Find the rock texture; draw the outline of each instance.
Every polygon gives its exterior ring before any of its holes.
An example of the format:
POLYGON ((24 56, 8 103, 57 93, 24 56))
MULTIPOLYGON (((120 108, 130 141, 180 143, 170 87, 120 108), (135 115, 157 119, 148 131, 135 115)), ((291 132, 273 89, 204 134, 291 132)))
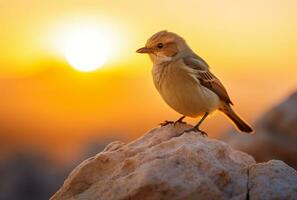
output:
POLYGON ((238 134, 235 132, 231 132, 226 135, 223 139, 236 149, 241 150, 253 156, 257 162, 264 162, 268 161, 272 159, 278 159, 282 160, 297 170, 297 91, 290 96, 290 97, 280 104, 273 108, 261 117, 257 122, 255 126, 256 133, 251 137, 245 134, 238 134))
POLYGON ((256 164, 252 157, 242 152, 233 149, 224 142, 202 136, 198 133, 190 132, 180 136, 180 132, 191 127, 184 124, 176 124, 154 129, 142 137, 128 144, 120 142, 114 142, 107 146, 104 151, 80 164, 69 176, 62 187, 51 199, 56 200, 76 199, 101 200, 179 200, 216 199, 214 200, 227 199, 239 200, 244 199, 276 199, 280 197, 289 197, 297 199, 297 176, 296 171, 280 161, 274 161, 263 164, 256 164), (258 195, 258 191, 267 192, 274 190, 276 192, 263 197, 258 195), (282 196, 278 193, 283 187, 288 194, 282 196))
POLYGON ((266 163, 263 163, 251 166, 249 170, 249 198, 255 200, 269 200, 273 199, 286 200, 290 200, 297 199, 297 172, 293 169, 287 166, 284 162, 280 161, 273 160, 266 163))

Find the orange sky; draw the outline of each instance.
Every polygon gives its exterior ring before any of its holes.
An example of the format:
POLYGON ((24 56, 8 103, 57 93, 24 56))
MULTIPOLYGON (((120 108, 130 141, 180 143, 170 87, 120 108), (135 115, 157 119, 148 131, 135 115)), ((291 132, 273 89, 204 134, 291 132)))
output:
MULTIPOLYGON (((0 106, 0 133, 3 137, 1 146, 4 151, 21 147, 36 147, 42 150, 54 149, 66 155, 71 154, 76 147, 93 137, 102 136, 127 139, 138 136, 165 119, 176 119, 179 115, 170 109, 160 98, 152 83, 150 71, 152 67, 148 57, 136 54, 135 50, 143 45, 148 37, 155 32, 165 29, 181 34, 193 49, 209 63, 212 69, 226 86, 235 104, 235 109, 250 122, 254 121, 261 113, 279 101, 296 88, 297 58, 297 2, 292 0, 276 1, 242 1, 168 1, 141 1, 131 0, 114 2, 110 1, 63 0, 39 1, 32 0, 22 1, 0 1, 0 91, 1 95, 0 106), (79 28, 85 24, 93 24, 112 33, 113 47, 116 51, 102 68, 90 73, 77 72, 68 64, 59 48, 59 44, 70 27, 79 28)), ((231 126, 223 116, 217 115, 205 123, 204 128, 213 138, 231 126)))

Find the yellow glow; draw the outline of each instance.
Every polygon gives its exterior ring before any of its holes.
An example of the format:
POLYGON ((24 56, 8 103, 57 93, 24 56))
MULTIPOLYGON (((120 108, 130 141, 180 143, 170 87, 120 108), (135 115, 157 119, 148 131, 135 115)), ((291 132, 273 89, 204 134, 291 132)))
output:
MULTIPOLYGON (((143 133, 165 119, 178 119, 178 114, 167 106, 154 87, 151 75, 152 64, 147 56, 136 54, 135 50, 145 45, 148 38, 155 32, 166 29, 177 33, 184 37, 192 49, 207 61, 215 75, 222 81, 235 105, 235 109, 250 123, 265 110, 296 88, 297 60, 297 11, 297 1, 291 0, 273 1, 269 0, 207 1, 200 0, 184 1, 155 0, 147 1, 132 0, 122 1, 100 1, 64 0, 42 1, 31 0, 21 1, 13 0, 0 2, 0 18, 6 20, 0 20, 0 91, 1 95, 0 106, 1 113, 0 120, 1 130, 8 133, 7 138, 14 133, 13 142, 24 142, 15 138, 25 138, 29 141, 49 140, 47 144, 60 154, 65 145, 70 144, 70 140, 81 142, 78 138, 89 139, 90 134, 99 134, 122 133, 123 139, 143 133), (79 51, 68 59, 95 63, 94 68, 102 66, 97 73, 74 73, 66 60, 66 53, 71 50, 79 51), (267 88, 274 88, 266 96, 267 88), (60 143, 53 146, 50 140, 60 143)), ((206 120, 205 129, 214 136, 230 125, 222 115, 218 114, 211 120, 206 120)), ((80 65, 72 64, 83 71, 92 70, 80 65)), ((197 123, 198 118, 191 123, 197 123)), ((12 142, 12 147, 17 146, 12 142)))
POLYGON ((112 50, 111 40, 110 36, 105 35, 101 33, 99 29, 91 27, 86 27, 88 28, 79 29, 72 32, 65 40, 64 50, 65 56, 69 63, 77 70, 86 72, 93 71, 101 67, 106 61, 110 55, 112 50))

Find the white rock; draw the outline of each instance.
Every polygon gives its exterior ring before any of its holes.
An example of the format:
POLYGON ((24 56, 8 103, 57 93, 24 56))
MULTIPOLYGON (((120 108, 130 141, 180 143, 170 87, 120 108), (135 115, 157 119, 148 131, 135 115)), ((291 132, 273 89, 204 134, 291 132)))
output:
POLYGON ((297 176, 296 171, 280 161, 273 161, 266 163, 256 164, 253 158, 245 153, 233 149, 224 142, 202 136, 198 133, 191 132, 180 135, 183 130, 191 128, 184 124, 179 124, 175 127, 171 125, 154 129, 138 139, 128 144, 114 142, 107 146, 104 151, 80 164, 69 176, 62 187, 51 199, 56 200, 167 200, 213 200, 270 199, 297 199, 297 176))
POLYGON ((245 199, 247 194, 247 189, 248 179, 247 174, 248 166, 255 163, 254 159, 250 156, 244 153, 234 150, 223 142, 201 136, 199 133, 186 133, 182 136, 176 137, 182 130, 190 128, 188 125, 178 124, 176 128, 171 125, 160 128, 153 129, 141 138, 126 145, 118 142, 110 144, 103 152, 85 161, 74 170, 65 182, 63 186, 51 199, 83 199, 112 200, 129 199, 134 200, 139 199, 144 200, 148 199, 152 200, 167 199, 177 200, 182 199, 245 199))
POLYGON ((249 198, 252 200, 269 200, 273 199, 286 200, 293 200, 297 199, 297 172, 293 169, 281 161, 272 160, 266 163, 257 164, 250 167, 249 174, 249 198))

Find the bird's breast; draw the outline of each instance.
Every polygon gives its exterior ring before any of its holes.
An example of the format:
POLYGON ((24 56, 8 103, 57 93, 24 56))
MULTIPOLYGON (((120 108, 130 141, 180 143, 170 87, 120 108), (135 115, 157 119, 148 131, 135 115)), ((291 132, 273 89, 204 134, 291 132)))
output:
POLYGON ((217 108, 219 104, 219 99, 217 95, 210 90, 202 86, 197 78, 184 66, 180 62, 175 64, 169 65, 159 69, 154 66, 153 71, 153 75, 154 83, 157 89, 166 103, 176 111, 183 115, 194 117, 201 115, 206 112, 211 112, 217 108))

